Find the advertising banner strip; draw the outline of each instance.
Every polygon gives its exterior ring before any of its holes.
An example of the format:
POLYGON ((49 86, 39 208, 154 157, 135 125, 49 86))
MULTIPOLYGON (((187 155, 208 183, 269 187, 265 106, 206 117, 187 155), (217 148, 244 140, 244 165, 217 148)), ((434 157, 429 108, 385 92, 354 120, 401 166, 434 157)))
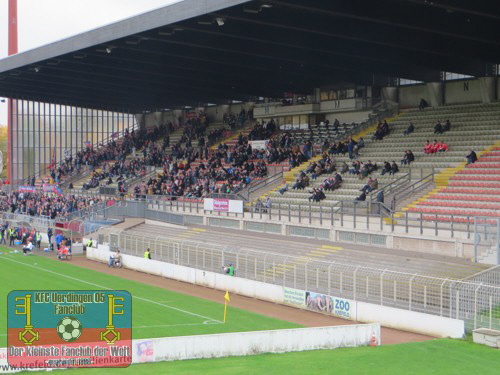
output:
POLYGON ((351 320, 355 320, 356 314, 356 301, 351 300, 314 292, 306 291, 284 287, 284 303, 294 306, 320 312, 326 313, 338 317, 351 320))

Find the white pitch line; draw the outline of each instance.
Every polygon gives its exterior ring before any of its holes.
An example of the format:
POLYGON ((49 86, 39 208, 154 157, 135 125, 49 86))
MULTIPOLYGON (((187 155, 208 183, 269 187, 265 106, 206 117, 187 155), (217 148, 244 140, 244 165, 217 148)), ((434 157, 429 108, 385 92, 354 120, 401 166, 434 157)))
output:
POLYGON ((149 326, 134 326, 131 328, 135 329, 154 328, 168 327, 185 326, 197 326, 202 325, 200 326, 212 325, 221 324, 223 323, 215 322, 212 320, 210 320, 211 323, 205 323, 207 322, 200 323, 196 323, 176 324, 159 325, 149 326))
MULTIPOLYGON (((28 264, 11 259, 11 258, 4 257, 0 259, 5 259, 22 265, 40 270, 60 276, 77 281, 98 287, 103 289, 110 290, 114 289, 107 287, 84 280, 80 279, 67 275, 28 264)), ((137 299, 154 304, 174 310, 190 315, 214 321, 218 323, 222 323, 221 321, 202 315, 198 314, 168 305, 167 305, 154 301, 144 298, 136 296, 131 296, 136 299, 137 299)))

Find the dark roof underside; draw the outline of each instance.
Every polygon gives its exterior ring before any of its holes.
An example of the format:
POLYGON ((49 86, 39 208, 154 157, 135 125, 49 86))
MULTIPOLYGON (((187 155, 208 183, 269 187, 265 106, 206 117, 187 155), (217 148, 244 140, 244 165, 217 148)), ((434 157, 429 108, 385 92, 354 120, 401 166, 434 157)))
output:
POLYGON ((135 112, 203 103, 225 103, 229 100, 245 100, 257 96, 277 97, 284 92, 310 93, 313 87, 349 82, 362 85, 386 84, 388 76, 427 81, 440 80, 440 70, 479 76, 492 75, 491 64, 500 62, 500 9, 494 1, 442 0, 427 1, 417 0, 278 0, 255 1, 235 0, 187 0, 176 4, 5 59, 0 61, 0 96, 23 98, 68 104, 92 108, 120 109, 135 112))

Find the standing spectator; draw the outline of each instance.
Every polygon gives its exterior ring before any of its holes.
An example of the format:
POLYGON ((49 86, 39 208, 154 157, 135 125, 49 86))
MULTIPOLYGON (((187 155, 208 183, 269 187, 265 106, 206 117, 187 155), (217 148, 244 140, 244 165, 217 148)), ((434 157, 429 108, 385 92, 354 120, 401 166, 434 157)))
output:
POLYGON ((51 243, 51 239, 53 235, 52 228, 48 228, 47 234, 48 238, 49 246, 51 243))
POLYGON ((376 213, 380 214, 382 206, 384 202, 384 191, 383 189, 379 191, 376 197, 377 206, 378 212, 376 213))
POLYGON ((268 196, 265 203, 265 211, 263 212, 268 212, 269 209, 269 213, 272 207, 272 202, 270 197, 268 196))
POLYGON ((0 231, 1 236, 0 243, 1 245, 2 243, 6 245, 6 237, 8 233, 8 224, 6 223, 1 227, 1 233, 0 231))
POLYGON ((42 236, 41 234, 38 230, 35 235, 36 248, 37 247, 40 251, 41 245, 42 236))
POLYGON ((60 233, 56 235, 55 240, 57 248, 57 250, 59 250, 62 242, 64 240, 64 236, 60 233))
POLYGON ((150 248, 146 248, 148 249, 144 252, 144 258, 147 259, 152 259, 151 256, 150 248))
POLYGON ((10 228, 8 231, 9 235, 9 246, 13 246, 16 238, 16 233, 14 228, 10 228))
POLYGON ((348 150, 349 158, 352 159, 354 158, 354 149, 356 145, 357 144, 352 137, 349 137, 348 144, 348 150))

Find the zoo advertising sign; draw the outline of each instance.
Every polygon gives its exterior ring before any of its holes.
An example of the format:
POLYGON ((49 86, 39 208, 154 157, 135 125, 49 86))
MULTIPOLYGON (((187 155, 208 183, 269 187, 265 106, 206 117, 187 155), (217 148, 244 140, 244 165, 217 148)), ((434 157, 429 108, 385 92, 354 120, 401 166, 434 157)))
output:
POLYGON ((83 291, 69 290, 25 290, 10 292, 7 299, 8 319, 8 338, 7 359, 10 366, 22 369, 45 368, 95 367, 126 367, 132 363, 131 296, 128 291, 88 290, 83 291))
POLYGON ((351 320, 355 320, 356 316, 356 302, 351 300, 336 297, 323 294, 284 287, 284 303, 306 309, 326 313, 338 317, 351 320))

